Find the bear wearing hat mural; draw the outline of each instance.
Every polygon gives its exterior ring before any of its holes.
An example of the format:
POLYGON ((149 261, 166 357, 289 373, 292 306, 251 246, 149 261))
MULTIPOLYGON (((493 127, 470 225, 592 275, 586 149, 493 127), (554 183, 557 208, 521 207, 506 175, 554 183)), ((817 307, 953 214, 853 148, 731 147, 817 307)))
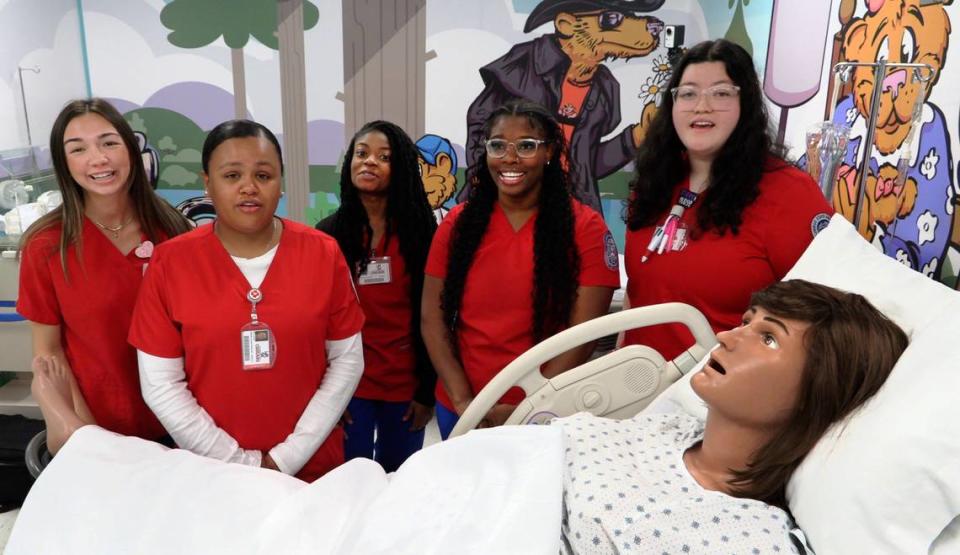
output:
MULTIPOLYGON (((632 159, 643 136, 644 124, 652 118, 656 106, 651 102, 644 109, 640 123, 626 127, 622 132, 605 141, 601 139, 616 130, 621 120, 619 83, 603 63, 608 60, 627 59, 649 55, 658 45, 664 22, 648 14, 662 6, 665 0, 543 0, 532 10, 525 23, 524 32, 528 33, 548 22, 553 22, 554 32, 514 46, 505 55, 479 69, 485 87, 468 109, 466 154, 468 169, 483 157, 482 124, 492 111, 509 100, 522 98, 539 103, 552 111, 563 128, 568 147, 567 164, 574 192, 583 203, 602 213, 598 184, 598 180, 620 169, 632 159)), ((467 182, 457 198, 462 201, 467 198, 472 172, 468 171, 467 182)))

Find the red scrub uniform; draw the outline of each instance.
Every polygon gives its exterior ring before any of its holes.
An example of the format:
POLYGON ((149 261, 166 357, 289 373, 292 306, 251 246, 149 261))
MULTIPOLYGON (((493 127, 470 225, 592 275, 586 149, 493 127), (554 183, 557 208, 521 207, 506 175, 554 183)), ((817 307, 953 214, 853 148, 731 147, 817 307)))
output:
MULTIPOLYGON (((533 346, 532 326, 533 316, 532 297, 533 287, 535 214, 518 230, 514 230, 499 204, 495 203, 487 230, 476 253, 465 283, 459 320, 458 341, 460 360, 474 394, 478 393, 495 375, 518 356, 533 346)), ((614 241, 600 215, 577 201, 572 201, 575 220, 575 240, 581 261, 579 286, 619 287, 618 258, 614 241)), ((425 273, 443 280, 446 275, 450 236, 455 222, 464 205, 458 205, 452 209, 439 226, 432 242, 425 273)), ((514 387, 501 399, 501 403, 518 404, 524 397, 522 390, 514 387)), ((452 412, 453 406, 440 382, 436 387, 437 401, 452 412)))
POLYGON ((163 427, 143 401, 140 390, 136 350, 126 342, 133 309, 147 260, 136 255, 136 249, 125 256, 88 219, 83 218, 81 258, 74 245, 67 248, 67 277, 64 273, 59 252, 61 227, 57 225, 36 234, 23 251, 20 266, 18 312, 27 319, 40 324, 60 326, 62 347, 84 398, 99 426, 115 432, 153 440, 165 435, 163 427))
MULTIPOLYGON (((782 279, 810 243, 816 232, 826 225, 833 211, 811 178, 796 168, 789 167, 765 173, 761 180, 759 197, 744 210, 738 235, 728 231, 723 236, 712 230, 688 242, 683 250, 651 255, 646 263, 642 262, 656 225, 626 232, 625 262, 628 279, 627 293, 632 308, 668 302, 682 302, 692 305, 704 314, 715 332, 724 331, 739 325, 752 293, 782 279)), ((656 349, 669 361, 694 343, 692 335, 682 325, 660 325, 627 331, 624 344, 644 344, 656 349)), ((682 216, 683 222, 692 227, 701 204, 699 200, 682 216)), ((685 181, 673 192, 673 203, 677 202, 681 190, 689 186, 685 181)))
MULTIPOLYGON (((359 333, 365 321, 352 286, 350 274, 336 242, 331 237, 300 224, 282 220, 284 229, 274 258, 261 285, 262 300, 257 306, 258 319, 270 326, 276 339, 276 361, 271 369, 243 370, 240 331, 251 319, 251 306, 246 297, 250 286, 213 231, 213 226, 204 226, 164 244, 156 252, 138 300, 130 332, 130 342, 140 350, 154 356, 170 358, 183 357, 188 388, 214 421, 244 448, 267 451, 287 438, 321 383, 327 367, 325 341, 345 339, 359 333)), ((337 426, 296 476, 310 482, 343 462, 342 430, 337 426)))
POLYGON ((389 256, 390 278, 388 283, 363 284, 363 277, 357 287, 360 303, 366 317, 363 333, 364 372, 354 396, 364 399, 397 402, 409 401, 413 398, 418 382, 415 372, 415 352, 411 330, 410 276, 406 272, 405 264, 399 246, 399 238, 394 235, 388 240, 385 234, 374 250, 374 257, 389 256))

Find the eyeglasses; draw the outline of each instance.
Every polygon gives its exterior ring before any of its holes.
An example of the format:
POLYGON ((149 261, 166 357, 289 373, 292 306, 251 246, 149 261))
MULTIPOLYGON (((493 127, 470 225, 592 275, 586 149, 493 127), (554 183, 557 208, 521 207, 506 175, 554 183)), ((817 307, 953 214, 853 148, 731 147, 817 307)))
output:
POLYGON ((516 154, 519 158, 530 158, 535 156, 539 145, 547 143, 548 141, 529 138, 525 138, 514 142, 509 142, 503 139, 489 139, 484 143, 488 157, 500 159, 507 155, 508 147, 513 146, 516 154))
POLYGON ((724 110, 730 109, 737 104, 739 95, 740 87, 732 84, 719 84, 704 89, 691 85, 686 85, 670 89, 675 103, 680 109, 691 110, 699 104, 701 96, 705 95, 712 108, 724 110))

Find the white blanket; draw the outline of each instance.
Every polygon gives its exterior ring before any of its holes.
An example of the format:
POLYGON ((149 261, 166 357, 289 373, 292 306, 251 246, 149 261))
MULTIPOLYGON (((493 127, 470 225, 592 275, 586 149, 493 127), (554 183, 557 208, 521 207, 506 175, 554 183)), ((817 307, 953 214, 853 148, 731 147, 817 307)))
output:
POLYGON ((273 471, 220 462, 88 426, 78 430, 39 478, 23 506, 5 553, 9 555, 92 553, 318 554, 385 553, 555 553, 559 552, 562 484, 562 435, 559 429, 542 426, 514 426, 474 431, 460 438, 429 447, 410 458, 397 473, 386 475, 376 463, 360 459, 351 461, 311 485, 273 471))

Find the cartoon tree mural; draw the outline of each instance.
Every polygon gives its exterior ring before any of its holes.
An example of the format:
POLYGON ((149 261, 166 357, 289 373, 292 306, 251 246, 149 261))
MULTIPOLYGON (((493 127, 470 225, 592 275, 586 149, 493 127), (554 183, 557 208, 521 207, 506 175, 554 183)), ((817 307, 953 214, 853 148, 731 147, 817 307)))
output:
POLYGON ((173 0, 161 10, 161 22, 173 31, 167 36, 170 43, 183 48, 197 48, 208 45, 221 37, 232 50, 232 65, 234 81, 235 114, 239 119, 247 116, 242 50, 251 36, 266 46, 279 51, 282 118, 286 145, 285 160, 287 171, 285 184, 288 195, 287 214, 291 219, 302 221, 308 204, 309 182, 306 145, 306 95, 303 38, 303 31, 313 27, 319 22, 319 8, 307 0, 232 0, 228 3, 221 0, 173 0))
MULTIPOLYGON (((247 117, 243 49, 251 36, 269 48, 279 51, 278 28, 278 3, 273 0, 233 0, 226 2, 219 0, 173 0, 161 10, 160 18, 163 25, 172 31, 168 36, 169 43, 179 47, 191 49, 206 46, 221 37, 231 50, 232 71, 234 80, 235 114, 238 118, 247 117)), ((319 9, 309 1, 303 1, 303 29, 307 30, 315 26, 319 20, 319 9)))
POLYGON ((744 7, 749 5, 750 0, 728 0, 729 9, 733 9, 736 3, 736 10, 724 38, 740 45, 752 56, 753 54, 753 45, 747 30, 743 11, 744 7))
POLYGON ((139 108, 126 113, 125 117, 134 130, 144 133, 159 150, 161 170, 159 184, 159 189, 184 188, 194 189, 203 188, 200 177, 201 165, 201 149, 206 134, 190 119, 176 112, 161 108, 139 108))
POLYGON ((344 73, 345 135, 348 139, 364 122, 382 118, 395 122, 415 137, 424 134, 425 118, 426 31, 426 0, 373 0, 361 2, 342 0, 344 73))

